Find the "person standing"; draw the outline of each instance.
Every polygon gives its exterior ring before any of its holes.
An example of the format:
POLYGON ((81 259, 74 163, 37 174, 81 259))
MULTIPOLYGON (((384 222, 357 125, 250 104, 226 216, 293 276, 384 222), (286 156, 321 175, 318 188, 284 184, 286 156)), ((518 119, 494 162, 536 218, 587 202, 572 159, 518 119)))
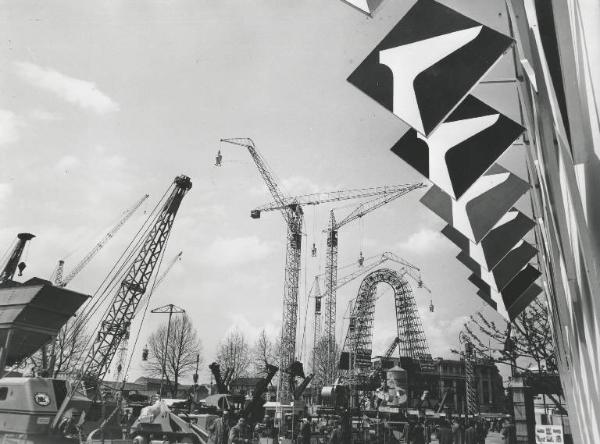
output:
POLYGON ((299 433, 297 442, 299 443, 297 444, 310 444, 311 438, 311 432, 312 432, 310 423, 308 418, 304 417, 302 420, 299 433))
POLYGON ((443 420, 439 427, 438 432, 438 436, 439 444, 453 444, 453 437, 451 428, 450 424, 447 420, 443 420))
POLYGON ((478 444, 478 438, 476 429, 473 421, 469 421, 468 425, 465 431, 465 444, 478 444))
POLYGON ((504 426, 501 433, 504 439, 504 443, 507 444, 516 444, 516 430, 514 424, 513 424, 511 419, 507 419, 504 424, 504 426))
POLYGON ((247 438, 247 433, 245 419, 240 417, 237 424, 230 429, 229 434, 229 438, 227 444, 240 444, 249 442, 247 438))
POLYGON ((409 444, 425 444, 425 429, 423 425, 422 420, 419 420, 412 428, 411 432, 409 436, 409 444))
POLYGON ((336 423, 335 422, 334 427, 329 439, 328 444, 343 444, 342 435, 342 431, 340 423, 336 423))
POLYGON ((222 416, 214 420, 208 429, 209 433, 209 444, 227 444, 228 440, 229 432, 229 411, 224 411, 222 416))

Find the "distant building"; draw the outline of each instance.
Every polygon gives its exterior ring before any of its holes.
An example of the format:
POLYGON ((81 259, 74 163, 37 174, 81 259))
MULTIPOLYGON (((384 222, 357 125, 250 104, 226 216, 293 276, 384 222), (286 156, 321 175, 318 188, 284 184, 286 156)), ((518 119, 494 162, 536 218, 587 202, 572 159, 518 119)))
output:
POLYGON ((254 393, 254 390, 258 382, 259 382, 263 379, 259 377, 239 377, 232 380, 229 386, 231 393, 236 394, 242 394, 246 396, 252 397, 254 393))
MULTIPOLYGON (((140 377, 132 383, 138 386, 143 387, 140 393, 149 396, 159 393, 161 385, 161 378, 140 377)), ((189 393, 193 386, 189 385, 179 384, 177 390, 177 394, 176 398, 180 398, 182 399, 187 398, 189 393)), ((166 381, 163 384, 163 390, 167 390, 170 396, 170 389, 166 381)), ((203 386, 199 386, 204 388, 198 390, 202 390, 207 392, 205 397, 208 396, 208 389, 203 386)))
MULTIPOLYGON (((466 412, 466 380, 464 360, 452 360, 437 358, 433 360, 433 366, 427 369, 422 368, 418 361, 406 357, 398 358, 387 358, 379 356, 372 358, 373 366, 379 368, 388 369, 398 364, 407 371, 408 383, 408 402, 410 407, 416 406, 425 390, 429 391, 429 399, 424 403, 424 407, 436 408, 441 401, 447 388, 451 390, 446 400, 444 411, 450 411, 456 413, 466 412)), ((501 412, 505 409, 505 396, 502 378, 496 365, 492 361, 480 359, 475 366, 476 385, 479 401, 479 409, 480 413, 501 412)))

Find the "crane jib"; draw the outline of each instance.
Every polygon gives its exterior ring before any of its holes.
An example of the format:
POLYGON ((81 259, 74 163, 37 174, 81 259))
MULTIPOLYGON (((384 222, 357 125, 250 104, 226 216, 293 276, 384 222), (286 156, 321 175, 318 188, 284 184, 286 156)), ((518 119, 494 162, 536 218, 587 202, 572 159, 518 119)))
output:
MULTIPOLYGON (((192 185, 189 177, 182 175, 175 178, 174 182, 175 186, 162 209, 155 219, 154 225, 147 235, 135 259, 130 265, 126 275, 113 299, 111 307, 102 322, 97 336, 83 363, 81 370, 82 379, 91 382, 94 393, 93 398, 97 397, 97 383, 103 379, 116 353, 118 346, 125 336, 128 328, 122 328, 130 324, 150 280, 168 239, 177 212, 183 198, 192 185)), ((73 396, 82 381, 73 384, 72 389, 61 405, 52 423, 52 428, 56 429, 68 407, 73 396)))

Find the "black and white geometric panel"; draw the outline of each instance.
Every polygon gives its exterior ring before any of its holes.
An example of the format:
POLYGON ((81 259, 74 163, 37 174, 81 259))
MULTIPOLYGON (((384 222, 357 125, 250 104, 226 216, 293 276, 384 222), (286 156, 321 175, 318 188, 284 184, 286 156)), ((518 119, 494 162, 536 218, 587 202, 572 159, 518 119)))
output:
POLYGON ((477 245, 473 243, 467 238, 450 225, 446 225, 440 232, 466 253, 484 269, 489 271, 493 269, 516 244, 521 241, 524 237, 535 225, 534 221, 516 209, 512 207, 477 245))
POLYGON ((479 243, 512 207, 529 188, 529 184, 495 163, 457 202, 435 185, 421 198, 421 202, 445 221, 474 243, 479 243))
POLYGON ((490 286, 491 290, 499 291, 503 290, 511 281, 529 262, 537 254, 537 249, 525 241, 521 241, 505 256, 493 270, 489 271, 482 268, 479 263, 472 259, 467 252, 463 251, 457 255, 457 259, 470 270, 490 286))
POLYGON ((422 0, 417 2, 365 59, 349 77, 348 81, 401 119, 421 134, 427 136, 446 118, 510 46, 513 40, 433 0, 422 0))
POLYGON ((458 199, 479 179, 511 145, 523 131, 523 127, 470 94, 427 138, 413 129, 409 129, 391 150, 410 165, 453 198, 458 199))
POLYGON ((354 7, 360 11, 370 16, 374 13, 377 8, 382 4, 384 0, 341 0, 344 2, 354 7))
POLYGON ((478 294, 483 300, 490 299, 497 303, 497 312, 512 321, 540 294, 542 290, 535 282, 541 274, 532 264, 527 264, 511 281, 502 291, 498 292, 492 289, 481 279, 474 274, 469 277, 469 280, 479 288, 478 294))

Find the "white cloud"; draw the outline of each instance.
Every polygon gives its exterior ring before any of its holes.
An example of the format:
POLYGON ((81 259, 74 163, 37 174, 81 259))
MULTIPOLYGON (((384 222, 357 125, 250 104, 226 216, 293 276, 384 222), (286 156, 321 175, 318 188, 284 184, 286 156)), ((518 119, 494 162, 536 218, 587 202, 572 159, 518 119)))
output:
POLYGON ((403 251, 407 251, 416 254, 426 254, 446 245, 447 244, 440 232, 426 228, 424 228, 415 233, 411 234, 406 241, 402 242, 398 245, 398 248, 403 251))
POLYGON ((205 251, 203 257, 202 261, 209 265, 218 266, 227 266, 238 265, 263 259, 269 255, 273 250, 272 246, 262 241, 257 236, 247 236, 227 239, 219 237, 213 241, 205 251))
POLYGON ((5 200, 12 194, 13 188, 12 184, 6 183, 0 183, 0 203, 4 203, 5 200))
POLYGON ((68 155, 58 160, 56 164, 56 169, 59 171, 68 171, 73 169, 81 165, 81 160, 74 156, 68 155))
POLYGON ((115 101, 99 90, 93 82, 78 79, 71 77, 49 68, 44 68, 28 62, 16 62, 15 64, 17 73, 33 85, 41 89, 51 92, 66 101, 79 106, 84 109, 89 109, 101 114, 117 111, 119 110, 119 106, 115 101))
POLYGON ((41 109, 34 109, 29 113, 29 117, 34 120, 41 121, 55 121, 62 120, 62 117, 60 115, 41 109))
POLYGON ((0 109, 0 145, 2 145, 16 142, 19 138, 19 129, 23 124, 17 115, 11 111, 2 109, 0 109))

